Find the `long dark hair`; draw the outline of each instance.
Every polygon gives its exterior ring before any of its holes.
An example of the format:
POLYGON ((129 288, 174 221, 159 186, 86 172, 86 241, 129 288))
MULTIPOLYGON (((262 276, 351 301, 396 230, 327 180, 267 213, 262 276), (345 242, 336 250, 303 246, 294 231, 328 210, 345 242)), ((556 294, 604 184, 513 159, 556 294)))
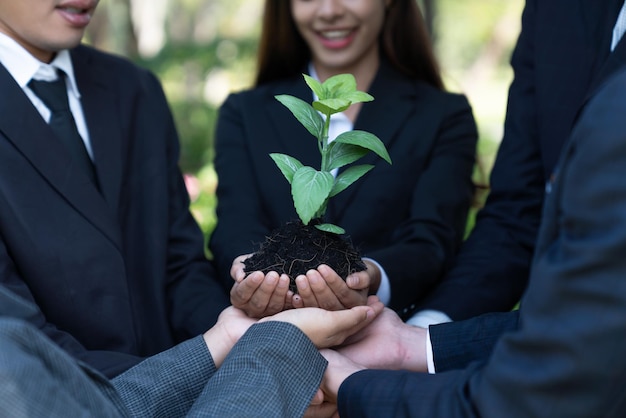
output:
MULTIPOLYGON (((384 23, 379 39, 382 55, 386 59, 399 71, 410 77, 424 81, 443 90, 443 84, 438 63, 435 58, 430 39, 423 16, 415 0, 393 0, 387 9, 384 23)), ((262 30, 258 52, 257 72, 255 84, 258 86, 275 80, 287 78, 299 74, 311 59, 309 47, 299 33, 292 18, 290 0, 265 0, 262 30)))

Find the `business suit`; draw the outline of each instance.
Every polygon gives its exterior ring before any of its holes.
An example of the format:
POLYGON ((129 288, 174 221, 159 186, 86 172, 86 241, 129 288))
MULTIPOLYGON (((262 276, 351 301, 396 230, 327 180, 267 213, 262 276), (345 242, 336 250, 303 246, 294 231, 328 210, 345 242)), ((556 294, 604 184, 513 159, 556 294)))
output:
POLYGON ((38 416, 55 417, 82 416, 105 417, 141 417, 224 416, 293 417, 302 415, 320 384, 326 362, 305 334, 291 324, 280 322, 268 322, 252 326, 235 346, 218 371, 202 337, 196 337, 146 360, 110 381, 89 366, 70 357, 28 322, 37 314, 37 308, 0 285, 0 399, 0 415, 14 417, 38 416))
MULTIPOLYGON (((402 75, 383 60, 369 91, 375 100, 364 104, 353 128, 375 133, 388 149, 393 165, 389 165, 372 153, 357 162, 375 165, 374 169, 329 202, 325 220, 342 227, 362 254, 379 262, 389 276, 391 285, 391 307, 399 311, 407 308, 437 282, 460 243, 473 190, 471 179, 477 134, 470 107, 464 97, 443 92, 402 75)), ((288 183, 267 154, 281 152, 297 158, 305 165, 319 169, 320 159, 317 142, 274 96, 278 94, 291 94, 311 103, 312 95, 301 76, 293 78, 267 84, 246 92, 231 95, 221 108, 216 130, 217 210, 218 224, 209 241, 220 275, 228 289, 232 286, 229 270, 235 256, 253 252, 271 231, 287 221, 297 219, 288 183)))
POLYGON ((536 251, 533 259, 528 288, 521 302, 519 328, 499 339, 487 363, 474 363, 463 370, 455 370, 434 375, 386 371, 368 371, 356 373, 345 381, 339 392, 340 416, 485 417, 622 417, 626 415, 626 397, 623 384, 626 373, 626 341, 621 337, 626 327, 626 281, 623 276, 626 268, 626 189, 624 182, 626 171, 626 70, 622 69, 602 86, 585 105, 561 156, 546 196, 536 251))
POLYGON ((138 361, 138 356, 152 355, 208 329, 228 302, 227 296, 214 278, 214 271, 204 256, 202 234, 188 210, 188 197, 177 165, 178 139, 162 89, 154 76, 123 60, 81 45, 70 52, 91 142, 101 193, 71 161, 69 155, 6 69, 0 66, 0 196, 0 283, 38 306, 39 312, 32 322, 63 348, 109 375, 115 375, 138 361))
POLYGON ((591 0, 528 0, 522 18, 522 31, 512 57, 511 63, 514 71, 514 79, 510 89, 504 135, 491 176, 491 191, 485 206, 479 213, 475 227, 467 241, 463 244, 452 269, 418 309, 433 309, 442 311, 455 320, 464 319, 487 312, 510 310, 519 300, 527 284, 528 274, 538 232, 545 185, 553 171, 559 153, 571 130, 574 119, 591 91, 626 61, 626 46, 622 42, 610 56, 611 33, 624 0, 595 1, 591 0))

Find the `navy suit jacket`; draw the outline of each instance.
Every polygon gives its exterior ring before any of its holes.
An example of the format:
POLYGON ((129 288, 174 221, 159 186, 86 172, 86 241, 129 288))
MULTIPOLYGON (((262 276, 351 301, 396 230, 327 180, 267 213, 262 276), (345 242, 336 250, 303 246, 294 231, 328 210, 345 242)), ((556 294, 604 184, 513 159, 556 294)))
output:
MULTIPOLYGON (((391 283, 391 307, 399 311, 406 309, 436 283, 460 244, 473 191, 471 179, 477 133, 470 107, 465 97, 444 92, 401 75, 383 60, 369 92, 376 100, 364 104, 353 128, 373 132, 385 143, 394 165, 389 165, 372 153, 357 162, 375 165, 374 169, 330 201, 326 215, 326 221, 342 226, 363 255, 379 262, 387 272, 391 283)), ((221 109, 217 126, 215 166, 218 174, 217 209, 218 224, 211 238, 210 247, 222 279, 229 290, 232 285, 229 270, 235 256, 253 252, 271 231, 287 221, 297 219, 288 183, 268 154, 280 151, 299 159, 302 163, 319 169, 320 159, 316 141, 274 96, 278 94, 291 94, 311 103, 312 95, 302 77, 298 76, 229 96, 221 109)))
POLYGON ((504 135, 491 176, 491 190, 485 206, 479 213, 475 227, 454 262, 453 268, 436 289, 418 308, 443 311, 456 321, 492 311, 508 311, 518 302, 527 284, 527 280, 540 222, 545 185, 553 170, 560 151, 571 130, 574 119, 590 92, 626 61, 626 46, 623 41, 609 56, 612 30, 623 0, 528 0, 522 18, 522 30, 511 61, 515 77, 510 88, 504 135))
MULTIPOLYGON (((361 371, 348 378, 339 389, 339 412, 342 417, 395 416, 456 418, 461 417, 626 417, 626 393, 623 388, 626 377, 626 341, 623 337, 626 325, 626 185, 626 70, 621 70, 601 87, 584 108, 563 151, 549 186, 542 216, 542 223, 530 273, 529 286, 522 299, 518 329, 501 336, 487 362, 474 362, 466 368, 431 375, 404 371, 361 371)), ((488 327, 477 331, 490 332, 488 327)))
POLYGON ((102 192, 98 191, 71 161, 69 155, 9 73, 0 64, 0 249, 0 283, 37 306, 39 312, 33 323, 66 350, 112 376, 137 361, 133 356, 147 356, 161 351, 184 339, 197 335, 213 325, 219 313, 228 303, 228 297, 215 279, 214 270, 204 255, 203 236, 188 209, 189 200, 178 166, 178 138, 162 89, 154 76, 126 61, 80 45, 71 54, 102 192))

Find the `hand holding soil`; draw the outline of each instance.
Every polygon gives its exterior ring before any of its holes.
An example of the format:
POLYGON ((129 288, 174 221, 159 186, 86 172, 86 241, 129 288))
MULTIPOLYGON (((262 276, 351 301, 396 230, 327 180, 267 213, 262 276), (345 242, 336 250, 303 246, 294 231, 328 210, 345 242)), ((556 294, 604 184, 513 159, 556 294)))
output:
POLYGON ((274 270, 266 275, 259 271, 252 272, 247 277, 243 271, 243 261, 251 255, 244 255, 236 258, 231 269, 231 274, 235 282, 231 290, 231 302, 234 306, 244 310, 250 317, 261 318, 290 308, 319 307, 329 310, 340 310, 366 304, 368 295, 374 287, 371 278, 375 273, 371 273, 369 264, 367 270, 356 274, 359 280, 350 280, 351 285, 355 286, 354 290, 331 268, 326 265, 321 265, 316 269, 311 269, 304 275, 298 276, 295 281, 298 287, 298 295, 289 290, 289 277, 284 274, 280 276, 274 270))

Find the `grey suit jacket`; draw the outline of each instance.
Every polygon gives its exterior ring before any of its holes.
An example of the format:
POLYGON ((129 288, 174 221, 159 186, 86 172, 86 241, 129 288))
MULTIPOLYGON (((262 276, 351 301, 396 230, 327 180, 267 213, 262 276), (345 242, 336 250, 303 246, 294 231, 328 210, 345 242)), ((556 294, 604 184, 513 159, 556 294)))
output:
POLYGON ((293 325, 279 322, 270 322, 254 325, 235 346, 218 372, 202 337, 197 337, 147 359, 111 381, 86 364, 75 360, 28 322, 37 315, 37 308, 0 285, 0 416, 21 417, 75 417, 82 416, 105 417, 167 417, 200 416, 293 417, 302 415, 320 384, 326 362, 308 338, 293 325))
POLYGON ((528 289, 522 300, 518 330, 508 333, 499 340, 485 365, 475 363, 467 368, 434 375, 400 372, 370 370, 357 373, 345 381, 339 392, 339 410, 342 417, 359 416, 466 417, 626 417, 626 355, 626 340, 623 336, 626 329, 626 80, 626 71, 622 70, 601 87, 585 106, 565 147, 547 191, 538 243, 532 266, 528 289))

